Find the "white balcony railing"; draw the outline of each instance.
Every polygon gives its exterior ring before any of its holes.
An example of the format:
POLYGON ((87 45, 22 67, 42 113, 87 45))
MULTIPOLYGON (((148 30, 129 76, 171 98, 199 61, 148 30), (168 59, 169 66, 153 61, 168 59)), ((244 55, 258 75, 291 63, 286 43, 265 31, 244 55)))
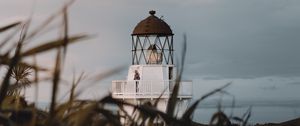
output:
MULTIPOLYGON (((112 94, 114 98, 119 98, 123 99, 128 98, 157 98, 161 95, 162 98, 169 98, 175 84, 175 81, 143 81, 145 80, 137 81, 117 80, 112 82, 112 94)), ((190 81, 179 82, 180 86, 178 96, 178 98, 191 98, 192 96, 192 82, 190 81)))

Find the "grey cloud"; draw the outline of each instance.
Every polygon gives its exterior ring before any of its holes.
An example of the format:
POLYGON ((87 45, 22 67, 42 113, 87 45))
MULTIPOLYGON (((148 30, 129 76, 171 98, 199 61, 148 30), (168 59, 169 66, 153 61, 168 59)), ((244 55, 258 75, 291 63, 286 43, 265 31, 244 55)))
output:
POLYGON ((300 85, 300 82, 289 82, 291 83, 287 83, 287 85, 296 85, 294 86, 299 85, 300 85))
POLYGON ((274 85, 272 86, 265 87, 261 87, 259 88, 265 91, 270 90, 268 91, 276 90, 279 88, 274 85))
POLYGON ((205 12, 209 12, 213 11, 215 13, 204 14, 204 12, 200 12, 195 22, 202 22, 198 24, 188 23, 195 25, 189 32, 189 46, 188 61, 189 66, 187 68, 190 74, 209 75, 226 78, 252 78, 270 76, 296 77, 300 75, 300 57, 296 54, 300 54, 299 46, 300 48, 300 27, 298 23, 300 20, 299 10, 294 7, 300 4, 299 2, 282 2, 278 1, 272 2, 271 1, 265 2, 257 1, 247 2, 227 1, 222 5, 218 5, 218 8, 207 8, 205 12))

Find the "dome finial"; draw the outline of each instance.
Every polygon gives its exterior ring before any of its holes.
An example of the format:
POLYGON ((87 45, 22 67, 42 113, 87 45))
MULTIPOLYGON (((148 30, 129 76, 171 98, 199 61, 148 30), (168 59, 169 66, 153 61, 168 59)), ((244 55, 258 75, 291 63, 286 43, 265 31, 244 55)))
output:
POLYGON ((153 15, 151 16, 155 15, 156 11, 152 10, 148 12, 150 13, 149 14, 153 15))

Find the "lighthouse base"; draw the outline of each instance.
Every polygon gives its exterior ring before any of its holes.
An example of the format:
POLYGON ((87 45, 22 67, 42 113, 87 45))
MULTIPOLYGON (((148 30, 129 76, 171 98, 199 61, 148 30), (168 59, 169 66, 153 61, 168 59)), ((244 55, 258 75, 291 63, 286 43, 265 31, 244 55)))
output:
MULTIPOLYGON (((166 112, 168 101, 169 100, 165 98, 161 98, 159 99, 124 99, 125 102, 139 106, 146 105, 152 106, 156 108, 158 110, 162 112, 166 112)), ((130 116, 130 120, 129 118, 124 118, 120 121, 125 125, 130 125, 127 123, 132 121, 132 119, 136 121, 138 124, 143 122, 140 120, 139 119, 143 114, 142 110, 136 110, 134 107, 125 105, 121 107, 123 107, 123 111, 119 112, 125 117, 130 116)), ((175 117, 176 117, 180 118, 184 113, 187 109, 188 106, 190 102, 190 98, 186 99, 178 99, 176 105, 174 112, 175 117)), ((151 121, 154 121, 151 123, 165 125, 162 120, 163 119, 157 118, 151 121)), ((149 119, 148 121, 150 121, 149 119)))
MULTIPOLYGON (((154 107, 161 112, 166 112, 167 107, 169 98, 171 97, 174 86, 178 83, 179 87, 176 106, 173 116, 181 117, 187 108, 189 104, 188 104, 193 94, 193 88, 192 81, 186 81, 176 82, 176 67, 173 65, 165 65, 150 64, 146 65, 131 65, 128 71, 128 75, 126 80, 116 80, 112 81, 112 97, 116 99, 121 99, 128 103, 139 106, 145 105, 154 107)), ((127 125, 126 122, 130 122, 133 118, 139 125, 143 123, 138 121, 146 121, 144 120, 139 120, 138 116, 139 118, 143 114, 143 110, 140 109, 138 110, 132 106, 124 105, 121 113, 126 117, 130 117, 130 119, 123 119, 122 121, 124 125, 127 125)), ((155 120, 159 123, 163 122, 159 115, 155 120)))

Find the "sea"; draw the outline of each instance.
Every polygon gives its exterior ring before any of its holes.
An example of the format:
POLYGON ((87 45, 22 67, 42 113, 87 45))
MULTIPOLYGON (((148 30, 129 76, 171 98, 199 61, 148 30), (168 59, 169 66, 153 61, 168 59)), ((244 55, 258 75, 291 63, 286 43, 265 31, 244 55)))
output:
POLYGON ((244 101, 240 102, 234 104, 236 105, 228 104, 213 104, 208 102, 201 105, 202 104, 200 104, 194 113, 193 120, 200 123, 208 124, 210 121, 213 114, 219 111, 221 111, 225 113, 228 117, 236 117, 243 118, 243 116, 245 120, 248 111, 250 111, 250 117, 248 121, 249 124, 254 124, 261 123, 259 124, 270 123, 278 123, 294 119, 300 117, 300 102, 298 101, 287 101, 283 102, 273 101, 244 101))
MULTIPOLYGON (((225 113, 228 117, 234 117, 245 118, 245 116, 250 110, 250 117, 248 121, 248 124, 254 124, 252 125, 259 123, 259 124, 270 123, 278 123, 294 119, 300 117, 300 101, 291 101, 287 102, 286 100, 283 104, 283 102, 275 101, 240 101, 233 104, 233 102, 231 101, 225 102, 223 100, 222 104, 218 103, 215 102, 217 101, 205 101, 204 103, 200 103, 196 110, 195 111, 193 117, 193 121, 204 124, 208 124, 210 122, 212 115, 219 111, 221 111, 225 113)), ((40 103, 39 102, 38 107, 45 110, 45 109, 49 108, 48 103, 40 103)), ((192 101, 191 104, 193 103, 192 101)))

